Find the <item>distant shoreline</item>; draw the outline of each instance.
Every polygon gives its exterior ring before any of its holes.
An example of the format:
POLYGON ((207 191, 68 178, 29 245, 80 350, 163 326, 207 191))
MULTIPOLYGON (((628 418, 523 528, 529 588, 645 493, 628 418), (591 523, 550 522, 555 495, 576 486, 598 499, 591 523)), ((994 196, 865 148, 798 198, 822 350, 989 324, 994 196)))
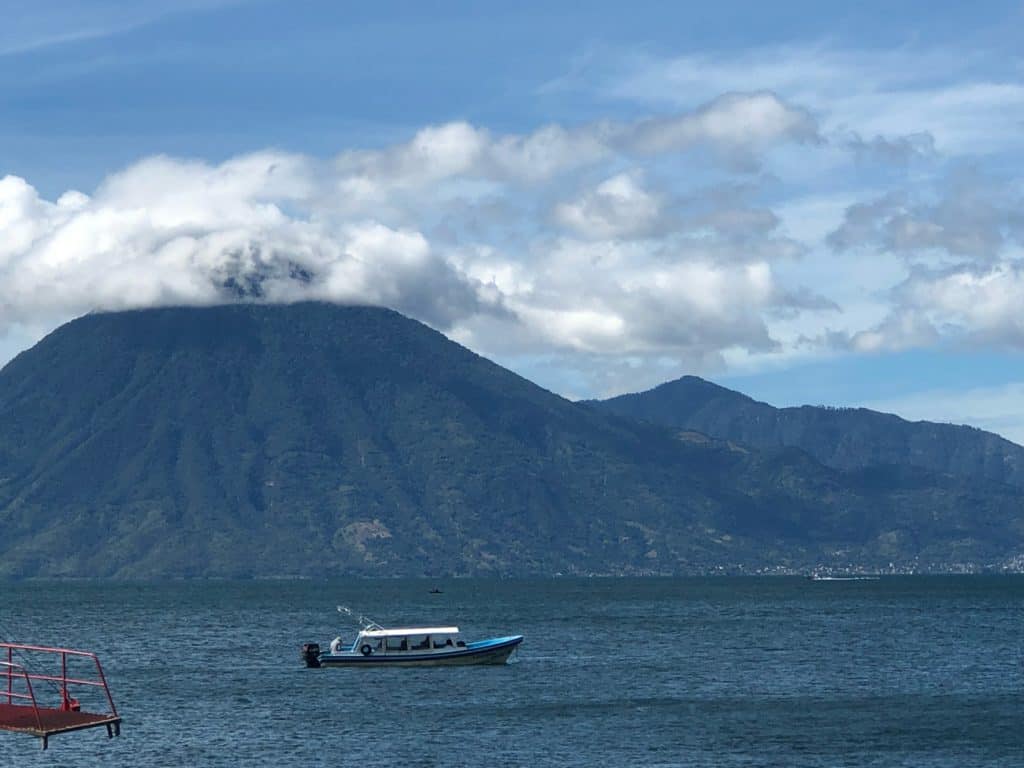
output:
MULTIPOLYGON (((302 582, 329 583, 344 581, 367 583, 378 582, 391 583, 405 581, 431 585, 439 583, 482 581, 507 582, 520 582, 555 580, 713 580, 717 579, 776 580, 790 579, 813 581, 808 573, 752 573, 731 572, 727 573, 653 574, 578 574, 405 576, 385 577, 360 575, 302 576, 242 576, 232 577, 210 576, 182 577, 178 576, 130 577, 86 576, 80 577, 42 576, 20 577, 0 576, 0 584, 94 584, 137 585, 180 583, 243 583, 258 584, 302 582)), ((819 581, 871 581, 891 579, 957 577, 1022 577, 1024 572, 1018 571, 982 570, 970 571, 908 571, 823 574, 819 581)))

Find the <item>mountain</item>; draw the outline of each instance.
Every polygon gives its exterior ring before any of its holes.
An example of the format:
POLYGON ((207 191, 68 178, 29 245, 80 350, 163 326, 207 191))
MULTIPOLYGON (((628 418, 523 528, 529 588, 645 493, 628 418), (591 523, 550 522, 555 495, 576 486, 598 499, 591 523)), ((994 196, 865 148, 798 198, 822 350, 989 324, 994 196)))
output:
POLYGON ((852 470, 884 465, 909 466, 970 479, 980 478, 1024 489, 1024 448, 995 434, 967 426, 926 422, 908 422, 897 416, 861 408, 800 407, 776 408, 697 377, 687 376, 641 393, 624 395, 603 401, 589 401, 601 411, 677 429, 695 430, 720 439, 735 441, 759 449, 798 447, 829 467, 852 470))
POLYGON ((0 372, 0 577, 285 577, 289 576, 604 573, 685 573, 777 567, 805 568, 822 561, 866 566, 997 562, 1024 552, 1019 491, 1004 484, 901 466, 848 471, 827 467, 796 448, 760 451, 693 432, 636 422, 561 398, 471 352, 425 326, 386 309, 306 303, 285 306, 240 305, 91 314, 59 328, 0 372))

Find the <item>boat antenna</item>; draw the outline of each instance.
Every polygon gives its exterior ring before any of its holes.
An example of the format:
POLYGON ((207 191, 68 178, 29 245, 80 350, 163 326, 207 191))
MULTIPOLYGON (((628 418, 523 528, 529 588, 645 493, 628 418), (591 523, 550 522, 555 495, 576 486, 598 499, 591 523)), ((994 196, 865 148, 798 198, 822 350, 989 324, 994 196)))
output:
POLYGON ((363 615, 357 614, 350 608, 342 605, 337 605, 337 611, 347 615, 357 622, 364 630, 383 630, 384 628, 376 622, 363 615))

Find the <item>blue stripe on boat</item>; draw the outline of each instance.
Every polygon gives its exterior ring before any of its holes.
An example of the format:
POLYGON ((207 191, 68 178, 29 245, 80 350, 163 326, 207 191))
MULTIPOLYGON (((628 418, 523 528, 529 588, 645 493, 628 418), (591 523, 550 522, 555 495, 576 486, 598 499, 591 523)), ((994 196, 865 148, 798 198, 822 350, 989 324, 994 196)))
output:
POLYGON ((509 646, 516 646, 523 641, 523 635, 518 635, 471 642, 462 648, 442 653, 414 654, 408 652, 374 653, 366 656, 347 652, 343 655, 321 654, 320 658, 321 664, 329 664, 333 661, 342 661, 346 663, 371 663, 404 662, 423 660, 434 660, 447 658, 462 657, 509 646))

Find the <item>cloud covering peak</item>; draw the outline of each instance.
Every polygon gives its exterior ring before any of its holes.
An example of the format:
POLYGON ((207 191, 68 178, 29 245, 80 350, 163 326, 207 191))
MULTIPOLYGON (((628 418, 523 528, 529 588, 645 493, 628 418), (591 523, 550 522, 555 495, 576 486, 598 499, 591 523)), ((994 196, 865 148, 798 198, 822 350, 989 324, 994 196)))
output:
POLYGON ((617 123, 599 122, 570 127, 549 125, 527 134, 498 135, 461 121, 422 128, 407 142, 372 150, 347 150, 328 160, 270 150, 235 157, 219 164, 161 156, 149 157, 107 177, 91 195, 69 190, 55 201, 45 200, 27 180, 10 175, 0 180, 0 321, 4 325, 56 322, 88 311, 240 301, 283 302, 311 299, 390 306, 442 329, 486 352, 635 356, 639 359, 708 358, 731 346, 763 351, 775 345, 762 314, 790 301, 772 274, 773 247, 754 248, 736 233, 752 226, 761 235, 778 225, 773 215, 728 205, 719 211, 688 211, 654 165, 705 148, 714 156, 760 157, 781 143, 818 140, 810 115, 769 93, 728 94, 692 111, 617 123))
POLYGON ((234 302, 289 302, 307 299, 388 306, 435 326, 475 349, 503 360, 554 361, 579 394, 599 395, 652 384, 687 371, 706 371, 736 360, 800 353, 816 343, 866 351, 932 344, 958 327, 1017 345, 1021 332, 1010 311, 1021 270, 1003 251, 1020 242, 1019 194, 1009 188, 994 192, 968 173, 941 194, 912 194, 898 190, 848 205, 830 232, 800 236, 804 221, 784 210, 790 176, 800 184, 808 166, 857 168, 866 158, 904 168, 915 158, 935 159, 934 144, 926 133, 863 139, 849 131, 823 134, 813 113, 769 91, 725 92, 694 108, 572 125, 549 124, 525 133, 498 134, 462 120, 423 127, 405 141, 371 149, 351 148, 324 159, 274 149, 240 155, 219 163, 162 156, 147 157, 109 176, 89 195, 73 189, 47 201, 29 181, 12 175, 0 179, 0 334, 15 326, 47 327, 88 311, 234 302), (867 249, 882 249, 900 258, 908 273, 888 286, 891 299, 884 312, 847 312, 846 286, 828 277, 805 285, 793 265, 808 259, 856 258, 867 249), (843 329, 821 330, 825 319, 844 321, 843 329))

